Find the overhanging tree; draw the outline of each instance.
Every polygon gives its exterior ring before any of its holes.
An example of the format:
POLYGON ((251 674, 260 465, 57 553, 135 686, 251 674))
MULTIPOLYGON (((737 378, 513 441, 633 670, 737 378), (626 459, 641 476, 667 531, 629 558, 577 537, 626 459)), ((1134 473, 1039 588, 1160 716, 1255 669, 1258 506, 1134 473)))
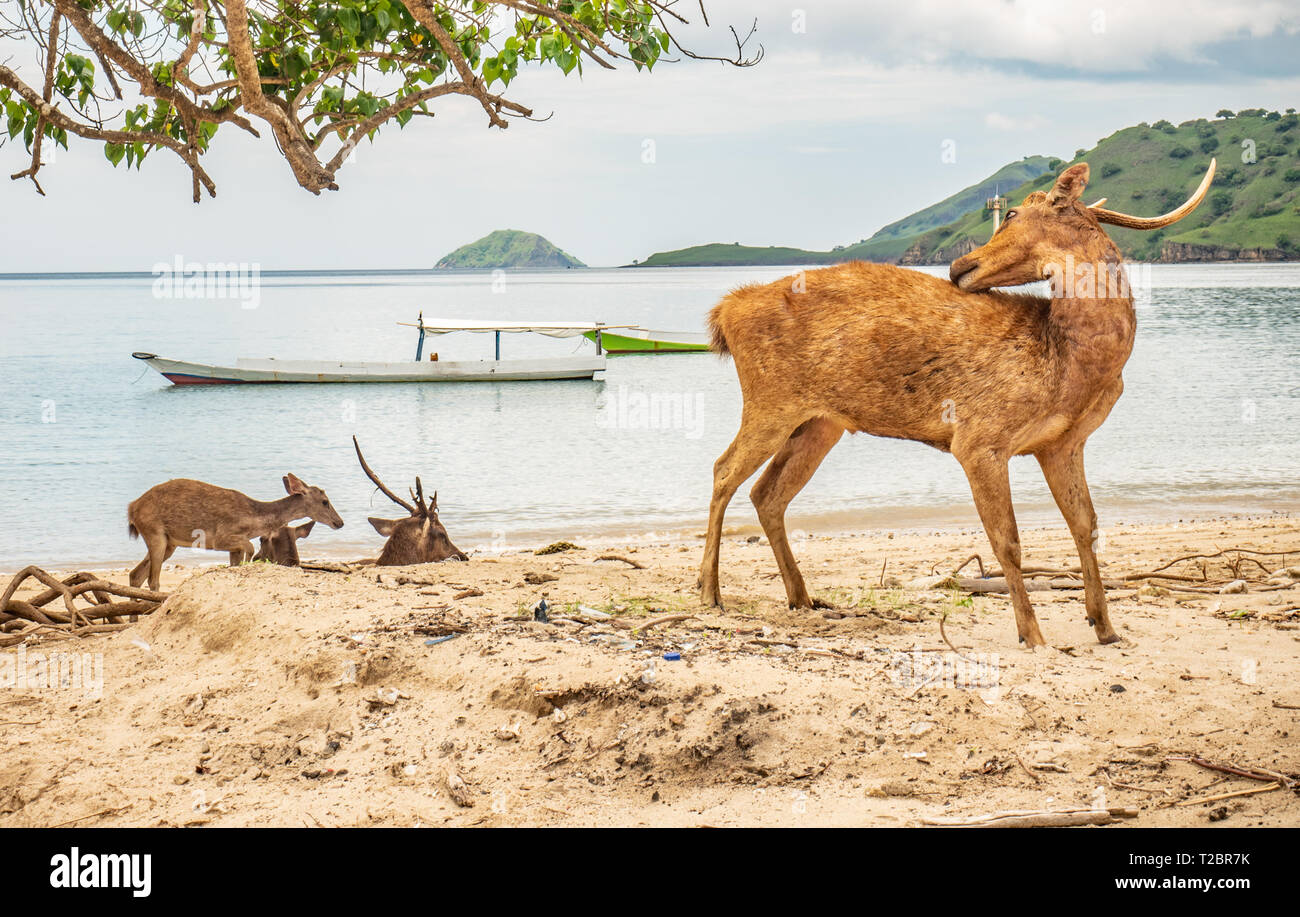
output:
MULTIPOLYGON (((646 70, 673 54, 749 67, 763 56, 745 52, 754 28, 743 38, 732 28, 733 53, 724 57, 698 54, 680 44, 674 32, 690 23, 676 0, 203 0, 0 0, 0 49, 19 48, 19 69, 0 63, 0 103, 6 123, 0 142, 23 140, 31 165, 11 177, 31 180, 39 193, 43 146, 50 142, 67 149, 69 134, 101 143, 109 161, 138 167, 153 152, 166 149, 180 158, 191 171, 194 201, 217 189, 201 160, 225 125, 259 136, 268 129, 299 185, 314 193, 337 189, 336 174, 360 141, 375 138, 383 126, 433 114, 429 104, 442 96, 463 95, 478 101, 490 127, 506 128, 511 117, 532 118, 533 110, 505 94, 526 64, 581 72, 584 61, 612 69, 620 60, 646 70)), ((708 25, 702 0, 697 0, 699 17, 708 25)))

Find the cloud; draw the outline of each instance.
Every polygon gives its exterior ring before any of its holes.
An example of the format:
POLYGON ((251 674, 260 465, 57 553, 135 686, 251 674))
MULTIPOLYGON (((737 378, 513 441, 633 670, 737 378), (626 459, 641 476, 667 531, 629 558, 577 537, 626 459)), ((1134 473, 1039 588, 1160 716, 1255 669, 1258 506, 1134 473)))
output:
POLYGON ((990 111, 985 115, 984 122, 987 127, 998 131, 1017 132, 1039 131, 1049 125, 1048 120, 1038 115, 1016 118, 1010 117, 995 111, 990 111))
POLYGON ((1291 73, 1299 72, 1300 7, 1284 0, 1166 0, 1162 2, 1108 2, 1104 0, 909 0, 806 0, 793 12, 784 4, 713 0, 707 4, 712 22, 747 24, 757 16, 760 40, 771 50, 802 48, 863 58, 886 64, 955 65, 990 65, 1013 69, 1028 68, 1042 75, 1057 73, 1103 74, 1153 72, 1168 68, 1194 73, 1175 65, 1228 66, 1252 73, 1250 55, 1236 54, 1233 46, 1274 36, 1288 40, 1291 73), (802 14, 802 32, 794 29, 795 14, 802 14))

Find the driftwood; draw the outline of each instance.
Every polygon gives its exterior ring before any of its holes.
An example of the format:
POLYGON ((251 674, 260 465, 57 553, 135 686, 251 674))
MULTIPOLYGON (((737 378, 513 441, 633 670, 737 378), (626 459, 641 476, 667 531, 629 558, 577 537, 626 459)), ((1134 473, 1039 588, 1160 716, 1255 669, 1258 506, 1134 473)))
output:
POLYGON ((1099 809, 1070 809, 1050 811, 1037 811, 1029 810, 1007 811, 971 817, 933 818, 922 819, 922 825, 944 827, 1061 827, 1110 824, 1118 818, 1137 818, 1137 809, 1111 807, 1099 809))
POLYGON ((625 563, 635 569, 640 570, 645 569, 644 565, 636 561, 621 555, 609 554, 599 556, 594 560, 599 561, 616 561, 625 563))
POLYGON ((695 614, 681 613, 679 614, 670 614, 657 617, 644 622, 631 621, 620 618, 613 621, 614 625, 621 628, 639 631, 645 631, 663 624, 673 623, 695 617, 695 614))
POLYGON ((14 646, 38 635, 43 639, 61 639, 115 631, 126 627, 140 615, 152 613, 167 597, 166 593, 114 583, 84 572, 76 573, 61 580, 39 567, 28 566, 15 575, 0 595, 0 647, 14 646), (26 599, 13 598, 27 579, 35 579, 49 588, 26 599), (48 606, 56 599, 62 599, 62 610, 48 606))
MULTIPOLYGON (((1149 572, 1126 574, 1120 577, 1102 580, 1105 589, 1121 589, 1145 582, 1151 582, 1173 593, 1212 595, 1221 594, 1221 588, 1240 581, 1248 588, 1240 591, 1272 591, 1300 586, 1300 580, 1281 584, 1270 584, 1267 580, 1289 572, 1286 563, 1287 556, 1300 556, 1300 550, 1272 551, 1233 547, 1210 553, 1189 554, 1175 559, 1149 572), (1200 560, 1200 576, 1164 572, 1177 565, 1200 560), (1229 569, 1229 578, 1211 578, 1205 562, 1209 560, 1219 560, 1229 569), (1281 565, 1278 570, 1270 570, 1258 557, 1281 557, 1281 565), (1242 565, 1248 563, 1259 569, 1259 574, 1251 578, 1243 572, 1242 565)), ((996 568, 986 569, 981 556, 976 554, 967 558, 952 571, 951 577, 963 591, 975 594, 1006 594, 1008 589, 1002 570, 996 568), (957 575, 974 561, 982 574, 977 578, 957 575)), ((1027 591, 1076 590, 1083 588, 1079 567, 1057 568, 1025 566, 1021 569, 1027 591)))

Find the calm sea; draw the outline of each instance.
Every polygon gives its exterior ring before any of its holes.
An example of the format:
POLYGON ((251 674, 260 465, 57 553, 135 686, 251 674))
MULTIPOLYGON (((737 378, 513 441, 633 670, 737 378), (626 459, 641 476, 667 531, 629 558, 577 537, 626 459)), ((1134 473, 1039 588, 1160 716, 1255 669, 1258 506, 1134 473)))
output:
MULTIPOLYGON (((754 269, 632 269, 493 275, 398 272, 262 274, 256 299, 158 297, 151 275, 0 276, 0 571, 35 563, 58 568, 123 564, 144 555, 142 544, 127 540, 125 505, 152 485, 172 477, 196 477, 268 500, 282 495, 281 476, 290 471, 326 489, 348 523, 338 532, 316 528, 304 556, 372 557, 381 542, 365 517, 401 514, 361 475, 349 439, 356 433, 372 466, 400 494, 419 476, 438 495, 442 518, 458 547, 484 550, 551 539, 649 538, 703 528, 714 461, 737 430, 741 399, 732 366, 710 354, 611 358, 605 379, 592 382, 174 387, 129 355, 138 349, 180 359, 227 364, 238 357, 406 359, 414 357, 414 333, 396 323, 417 317, 599 321, 702 331, 706 310, 738 283, 776 279, 788 270, 754 269)), ((1300 265, 1139 267, 1139 338, 1126 372, 1126 394, 1088 445, 1089 478, 1103 524, 1233 512, 1291 511, 1300 508, 1300 265)), ((843 440, 790 509, 793 527, 857 531, 948 526, 976 521, 964 477, 952 458, 916 444, 857 436, 843 440)), ((1060 521, 1034 462, 1019 458, 1011 469, 1021 521, 1029 525, 1060 521)), ((491 336, 454 335, 431 341, 442 359, 490 357, 491 336)), ((502 355, 571 353, 586 341, 505 337, 502 355)), ((729 523, 754 522, 745 488, 732 506, 729 523)), ((176 562, 219 561, 216 554, 180 551, 176 562)))

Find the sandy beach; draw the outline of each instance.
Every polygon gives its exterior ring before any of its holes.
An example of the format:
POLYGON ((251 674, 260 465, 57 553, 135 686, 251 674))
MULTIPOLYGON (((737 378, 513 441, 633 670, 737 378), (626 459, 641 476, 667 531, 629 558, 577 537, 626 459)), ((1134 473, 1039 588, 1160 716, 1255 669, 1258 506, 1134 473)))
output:
MULTIPOLYGON (((941 580, 975 553, 991 561, 981 530, 807 537, 795 547, 811 591, 834 608, 810 612, 787 609, 771 552, 757 530, 729 529, 722 547, 723 610, 700 608, 694 588, 701 539, 475 555, 468 562, 335 573, 254 565, 165 570, 166 604, 125 631, 73 641, 37 637, 0 655, 0 708, 0 826, 829 825, 901 826, 1007 810, 1113 807, 1137 810, 1123 825, 1300 825, 1300 800, 1292 790, 1196 765, 1185 758, 1296 775, 1300 689, 1294 676, 1300 637, 1300 525, 1293 515, 1112 527, 1102 555, 1120 644, 1100 647, 1084 618, 1081 591, 1044 588, 1031 593, 1051 649, 1022 651, 1006 597, 957 590, 941 580), (33 679, 61 653, 102 654, 98 675, 63 685, 14 683, 16 671, 33 679), (1122 582, 1190 554, 1214 554, 1225 549, 1250 550, 1179 562, 1166 571, 1186 580, 1122 582), (1196 583, 1248 579, 1247 592, 1189 591, 1196 583), (533 621, 532 606, 545 596, 549 622, 533 621)), ((1022 532, 1026 566, 1065 569, 1078 563, 1067 531, 1055 526, 1022 532)))

